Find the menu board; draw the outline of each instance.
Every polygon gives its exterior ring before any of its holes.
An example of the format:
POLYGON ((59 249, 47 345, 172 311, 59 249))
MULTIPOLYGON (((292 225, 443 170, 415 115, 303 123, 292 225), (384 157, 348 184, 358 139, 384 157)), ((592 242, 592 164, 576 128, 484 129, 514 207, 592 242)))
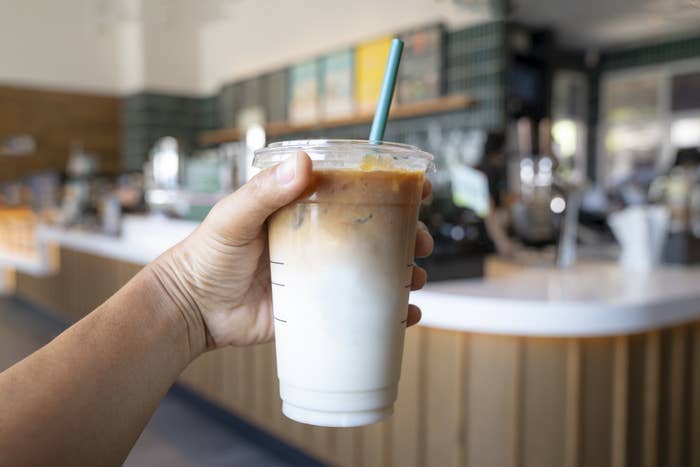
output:
POLYGON ((375 108, 380 94, 381 86, 392 37, 390 36, 361 44, 356 48, 355 55, 355 97, 356 107, 359 112, 371 112, 375 108))
POLYGON ((292 123, 307 123, 316 121, 320 118, 319 105, 319 101, 321 93, 321 68, 319 60, 313 60, 292 67, 289 72, 289 118, 292 123))
POLYGON ((418 102, 439 97, 442 91, 443 47, 443 29, 439 24, 402 34, 401 38, 404 42, 404 48, 399 71, 397 97, 399 102, 404 103, 418 102))
POLYGON ((323 83, 322 114, 325 119, 346 117, 352 115, 354 108, 353 70, 354 54, 352 48, 327 55, 323 59, 323 74, 324 78, 323 83))

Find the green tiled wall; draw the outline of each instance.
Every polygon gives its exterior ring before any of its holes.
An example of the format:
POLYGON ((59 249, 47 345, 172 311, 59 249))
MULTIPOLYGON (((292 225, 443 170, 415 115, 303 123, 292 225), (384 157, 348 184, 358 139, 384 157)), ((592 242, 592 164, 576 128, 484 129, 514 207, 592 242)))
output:
POLYGON ((669 40, 653 44, 618 50, 613 50, 602 54, 600 64, 601 70, 605 71, 635 67, 692 58, 696 58, 700 57, 700 36, 693 36, 680 39, 669 40))
POLYGON ((504 98, 505 94, 506 61, 506 23, 501 21, 479 25, 448 33, 446 40, 446 66, 445 73, 447 94, 466 93, 475 99, 475 106, 467 112, 467 125, 487 128, 500 128, 504 126, 505 114, 504 98))
POLYGON ((140 170, 148 155, 149 151, 157 139, 164 136, 173 136, 179 138, 186 149, 191 149, 197 146, 197 136, 199 132, 220 127, 216 97, 201 97, 181 96, 149 92, 141 92, 124 98, 122 104, 123 163, 126 170, 140 170))
MULTIPOLYGON (((474 129, 501 129, 505 124, 506 22, 497 21, 449 32, 445 36, 445 57, 444 84, 447 94, 466 93, 475 99, 474 105, 466 110, 451 113, 388 122, 386 140, 412 143, 426 147, 429 129, 444 131, 474 129)), ((150 92, 142 92, 124 98, 122 111, 124 167, 129 170, 140 170, 155 140, 163 136, 179 137, 187 150, 197 147, 197 134, 205 130, 235 125, 236 106, 262 105, 269 108, 274 120, 282 120, 287 107, 266 105, 269 97, 261 92, 268 80, 286 80, 286 72, 280 70, 260 77, 223 85, 218 94, 210 97, 189 97, 150 92)), ((365 124, 348 127, 317 131, 297 136, 302 137, 366 138, 368 130, 365 124)), ((294 138, 294 134, 284 138, 294 138)))

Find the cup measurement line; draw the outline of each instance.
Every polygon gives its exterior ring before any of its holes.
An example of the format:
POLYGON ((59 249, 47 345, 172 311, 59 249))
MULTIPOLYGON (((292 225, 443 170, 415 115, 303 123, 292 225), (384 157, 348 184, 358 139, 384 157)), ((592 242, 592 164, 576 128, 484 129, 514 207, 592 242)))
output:
POLYGON ((280 265, 284 265, 285 263, 280 261, 276 261, 270 260, 270 263, 273 264, 280 265))
POLYGON ((279 283, 272 281, 271 280, 271 284, 277 286, 281 287, 285 287, 285 284, 279 283))
POLYGON ((275 320, 283 323, 287 323, 287 321, 279 318, 275 316, 274 319, 275 320))

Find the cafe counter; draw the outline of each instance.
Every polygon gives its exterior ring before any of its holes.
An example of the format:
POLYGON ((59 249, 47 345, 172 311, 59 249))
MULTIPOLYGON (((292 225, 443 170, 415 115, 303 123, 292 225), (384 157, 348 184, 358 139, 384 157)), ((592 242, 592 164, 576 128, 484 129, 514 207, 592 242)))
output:
MULTIPOLYGON (((273 344, 217 350, 203 355, 183 372, 180 382, 212 402, 329 464, 353 466, 534 466, 538 467, 700 465, 700 268, 663 268, 647 273, 627 273, 610 263, 583 263, 571 269, 503 267, 503 260, 487 261, 486 278, 432 283, 410 298, 424 310, 421 325, 408 330, 399 393, 393 417, 369 427, 338 429, 314 427, 293 422, 281 416, 273 344)), ((156 218, 126 217, 121 238, 42 226, 37 232, 37 240, 56 249, 56 268, 41 275, 32 270, 15 272, 14 286, 17 295, 73 320, 81 318, 124 284, 143 266, 197 227, 194 223, 156 218)), ((12 263, 0 261, 8 272, 12 263)))

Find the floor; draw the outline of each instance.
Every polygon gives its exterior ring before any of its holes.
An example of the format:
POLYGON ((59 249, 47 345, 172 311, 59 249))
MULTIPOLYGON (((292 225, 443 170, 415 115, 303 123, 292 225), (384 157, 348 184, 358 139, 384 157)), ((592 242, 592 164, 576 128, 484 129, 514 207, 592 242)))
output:
MULTIPOLYGON (((284 467, 293 465, 290 461, 286 462, 236 433, 232 428, 213 419, 184 397, 169 393, 162 402, 132 451, 124 465, 128 467, 217 467, 221 466, 270 467, 284 467)), ((64 326, 60 322, 20 301, 0 297, 0 371, 37 349, 61 332, 64 326)))

